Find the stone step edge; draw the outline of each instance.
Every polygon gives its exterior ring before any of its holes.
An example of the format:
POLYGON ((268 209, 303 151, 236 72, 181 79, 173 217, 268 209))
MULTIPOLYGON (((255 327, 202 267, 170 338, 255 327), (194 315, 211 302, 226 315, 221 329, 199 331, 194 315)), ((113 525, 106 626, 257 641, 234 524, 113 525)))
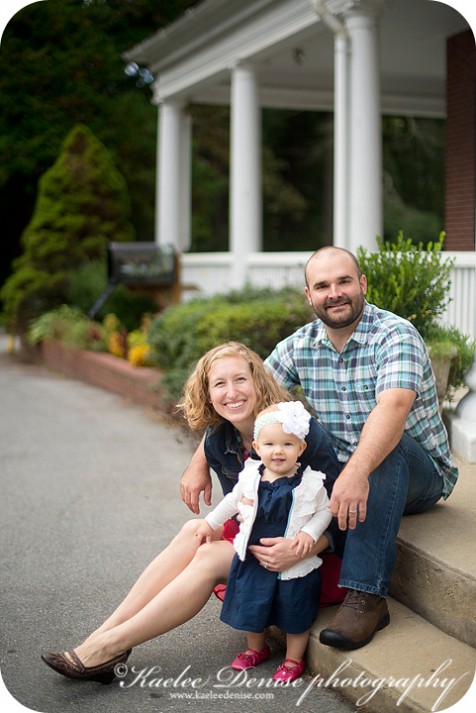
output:
MULTIPOLYGON (((368 713, 413 713, 445 710, 460 701, 470 689, 476 669, 476 649, 443 632, 411 610, 389 597, 390 625, 376 634, 372 642, 366 646, 353 651, 345 651, 322 645, 319 641, 319 632, 328 625, 338 607, 322 608, 312 629, 306 657, 309 674, 313 676, 313 685, 325 687, 338 692, 368 713)), ((474 689, 469 694, 472 698, 476 695, 474 689)), ((475 702, 467 709, 473 711, 475 702)))
POLYGON ((469 615, 467 602, 476 602, 476 579, 472 574, 462 571, 443 562, 429 552, 416 547, 402 539, 397 538, 397 561, 390 587, 391 596, 444 632, 471 646, 476 648, 476 623, 474 618, 469 615))

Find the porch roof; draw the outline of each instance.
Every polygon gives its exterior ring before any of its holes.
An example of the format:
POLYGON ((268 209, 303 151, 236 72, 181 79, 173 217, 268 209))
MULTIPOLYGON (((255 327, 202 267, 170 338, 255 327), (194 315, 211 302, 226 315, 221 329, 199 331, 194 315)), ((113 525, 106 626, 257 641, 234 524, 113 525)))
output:
MULTIPOLYGON (((148 67, 155 76, 154 97, 156 102, 173 97, 191 103, 229 103, 230 89, 230 69, 240 62, 252 62, 258 76, 261 105, 270 107, 333 110, 333 87, 334 43, 332 33, 319 18, 309 0, 224 0, 205 0, 189 10, 178 20, 123 54, 124 59, 148 67)), ((446 38, 470 27, 467 21, 455 8, 434 0, 373 0, 374 5, 380 5, 381 85, 382 112, 392 114, 408 114, 424 116, 445 116, 446 38)), ((364 0, 340 0, 340 4, 348 7, 369 4, 364 0)))

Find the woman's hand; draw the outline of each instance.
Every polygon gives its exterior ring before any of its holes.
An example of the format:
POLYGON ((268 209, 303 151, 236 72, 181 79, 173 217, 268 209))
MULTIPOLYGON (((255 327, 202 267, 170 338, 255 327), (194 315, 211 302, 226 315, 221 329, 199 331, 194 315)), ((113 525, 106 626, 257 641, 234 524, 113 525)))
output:
MULTIPOLYGON (((261 545, 252 545, 248 548, 258 560, 260 564, 270 571, 277 572, 282 572, 295 564, 303 558, 296 554, 296 549, 291 547, 291 540, 283 537, 275 538, 261 538, 261 545)), ((322 535, 310 550, 308 556, 314 556, 321 552, 328 547, 329 543, 326 536, 322 535)))
POLYGON ((180 483, 180 491, 182 499, 189 509, 196 514, 200 513, 200 495, 203 491, 203 496, 205 504, 211 506, 212 482, 207 462, 205 458, 203 443, 205 442, 203 438, 182 476, 180 483))

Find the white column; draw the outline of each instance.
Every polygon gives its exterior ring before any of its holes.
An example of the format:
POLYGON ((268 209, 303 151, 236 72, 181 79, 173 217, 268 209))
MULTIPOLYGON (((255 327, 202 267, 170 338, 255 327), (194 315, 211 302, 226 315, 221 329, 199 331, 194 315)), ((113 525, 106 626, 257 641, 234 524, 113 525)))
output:
POLYGON ((157 174, 156 214, 156 242, 161 245, 166 244, 172 245, 179 252, 183 238, 181 234, 181 227, 183 223, 182 214, 184 207, 183 191, 184 181, 183 171, 185 166, 182 157, 182 142, 185 124, 183 117, 181 104, 167 99, 159 107, 157 174))
POLYGON ((179 251, 184 252, 190 250, 191 244, 191 226, 192 204, 192 119, 189 113, 182 111, 180 151, 180 174, 181 178, 179 188, 180 192, 179 241, 179 251))
POLYGON ((360 8, 346 13, 346 25, 350 40, 350 121, 349 132, 350 140, 349 225, 349 248, 353 253, 360 244, 373 251, 377 248, 375 237, 382 234, 383 225, 382 216, 382 166, 380 88, 380 62, 378 40, 378 23, 370 2, 367 8, 365 1, 360 8))
POLYGON ((239 65, 232 69, 231 94, 231 149, 230 162, 230 250, 233 255, 233 266, 232 279, 233 287, 240 288, 246 283, 246 257, 248 253, 261 251, 262 245, 262 199, 261 176, 261 116, 256 77, 253 68, 247 65, 239 65))
POLYGON ((311 0, 311 5, 319 17, 334 35, 334 169, 333 192, 333 243, 336 247, 349 248, 349 232, 348 228, 349 218, 349 116, 350 107, 349 102, 349 44, 347 31, 343 22, 334 14, 342 9, 334 5, 333 11, 329 10, 327 0, 311 0))
POLYGON ((337 247, 350 249, 349 240, 349 202, 348 198, 349 192, 349 157, 348 153, 349 109, 348 73, 348 36, 342 31, 335 33, 334 46, 335 69, 334 74, 334 183, 333 244, 337 247))

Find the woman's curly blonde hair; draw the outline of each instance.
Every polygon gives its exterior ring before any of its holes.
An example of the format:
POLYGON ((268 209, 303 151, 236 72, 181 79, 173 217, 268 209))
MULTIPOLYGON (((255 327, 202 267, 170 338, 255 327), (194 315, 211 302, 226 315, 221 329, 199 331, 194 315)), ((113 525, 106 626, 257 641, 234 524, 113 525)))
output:
POLYGON ((185 384, 183 397, 177 407, 183 414, 190 428, 194 430, 198 430, 221 423, 225 420, 219 416, 210 402, 208 377, 211 369, 215 362, 226 357, 242 357, 250 368, 257 397, 255 410, 255 414, 274 403, 292 400, 288 391, 278 384, 270 372, 266 369, 262 360, 256 352, 239 342, 230 341, 211 349, 200 358, 185 384))

